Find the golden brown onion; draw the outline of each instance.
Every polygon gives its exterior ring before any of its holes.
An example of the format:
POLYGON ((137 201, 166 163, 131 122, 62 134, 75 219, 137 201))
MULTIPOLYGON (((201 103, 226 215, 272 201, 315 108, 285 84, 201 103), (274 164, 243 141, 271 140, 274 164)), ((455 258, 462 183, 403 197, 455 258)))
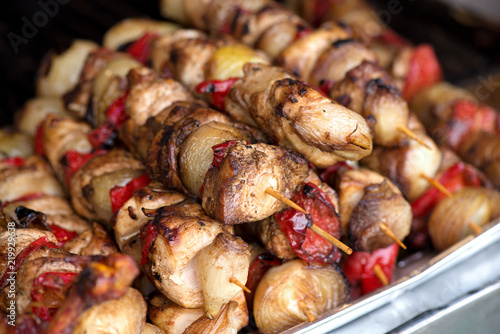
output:
POLYGON ((207 171, 213 160, 214 155, 212 147, 227 141, 234 140, 249 140, 244 132, 230 125, 218 122, 212 122, 202 126, 190 135, 182 144, 179 155, 179 162, 182 181, 184 185, 193 195, 200 196, 200 189, 204 181, 207 171))
POLYGON ((33 139, 29 136, 23 133, 16 131, 12 129, 0 129, 0 160, 6 157, 27 157, 33 155, 33 139))
POLYGON ((70 90, 74 88, 78 80, 85 61, 89 53, 99 47, 96 43, 86 40, 75 40, 70 47, 64 52, 46 59, 39 70, 40 74, 37 83, 37 95, 45 97, 59 97, 70 90))
POLYGON ((276 267, 269 269, 260 282, 255 294, 254 305, 254 313, 256 324, 262 334, 278 333, 300 323, 308 321, 308 318, 299 305, 302 300, 308 309, 315 317, 344 303, 349 299, 349 289, 343 274, 336 266, 328 266, 317 268, 310 268, 303 260, 293 260, 276 267))
POLYGON ((124 186, 133 179, 144 174, 145 170, 137 169, 126 170, 125 169, 111 172, 96 176, 91 179, 90 184, 93 190, 88 198, 99 218, 104 221, 109 221, 113 214, 111 205, 110 190, 115 187, 122 187, 124 186))
POLYGON ((240 287, 230 281, 233 277, 243 284, 246 284, 250 262, 250 252, 247 244, 241 238, 233 236, 229 233, 219 233, 210 246, 205 248, 199 253, 196 268, 203 293, 204 299, 204 307, 207 317, 212 319, 218 314, 221 307, 237 295, 241 291, 240 287))
POLYGON ((473 234, 473 230, 469 226, 469 221, 480 226, 484 225, 500 215, 500 193, 491 189, 466 187, 454 193, 452 197, 446 197, 437 205, 432 213, 428 223, 429 233, 433 244, 436 249, 441 251, 451 246, 467 236, 473 234))
POLYGON ((147 306, 141 293, 137 290, 129 287, 126 293, 123 297, 117 299, 113 299, 96 305, 87 310, 79 316, 77 324, 73 330, 73 334, 85 334, 89 333, 108 334, 134 334, 141 333, 146 319, 147 306))
POLYGON ((208 334, 236 334, 238 330, 237 329, 234 324, 234 321, 232 315, 235 311, 237 307, 238 303, 231 301, 223 306, 218 314, 212 320, 206 317, 203 317, 197 320, 184 331, 184 334, 197 334, 201 333, 208 334))
POLYGON ((128 18, 119 22, 110 28, 103 37, 103 46, 112 49, 117 49, 126 44, 137 40, 147 33, 167 34, 179 29, 177 25, 169 22, 152 20, 143 18, 128 18))

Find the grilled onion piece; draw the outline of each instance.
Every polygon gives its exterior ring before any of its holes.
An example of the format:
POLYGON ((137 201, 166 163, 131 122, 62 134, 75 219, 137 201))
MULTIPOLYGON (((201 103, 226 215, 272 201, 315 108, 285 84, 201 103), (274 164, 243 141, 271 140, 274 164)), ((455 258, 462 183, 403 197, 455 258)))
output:
POLYGON ((303 260, 293 260, 279 266, 269 269, 261 281, 255 294, 254 305, 254 314, 257 325, 262 334, 278 333, 302 322, 309 320, 299 306, 299 301, 303 301, 312 314, 316 317, 327 311, 345 303, 349 297, 349 288, 344 276, 337 266, 326 266, 318 268, 309 267, 303 260))
POLYGON ((107 301, 96 305, 87 310, 78 317, 76 326, 71 333, 78 334, 94 333, 103 334, 114 334, 116 333, 131 334, 141 333, 146 319, 147 306, 141 293, 137 290, 132 288, 128 288, 124 296, 120 298, 107 301))
POLYGON ((229 233, 220 233, 209 246, 205 248, 199 253, 196 268, 200 281, 205 303, 204 304, 205 313, 209 319, 214 319, 221 307, 238 294, 242 289, 236 285, 230 282, 230 278, 235 278, 243 284, 246 283, 250 262, 250 252, 247 244, 241 238, 233 236, 229 233))
POLYGON ((473 230, 467 225, 471 222, 481 226, 500 216, 500 193, 493 190, 479 187, 475 188, 471 187, 466 187, 454 192, 452 197, 447 197, 440 201, 431 214, 428 224, 430 237, 435 248, 441 251, 453 245, 468 235, 473 234, 473 230))
POLYGON ((70 47, 64 52, 58 55, 49 55, 44 59, 37 82, 37 95, 47 97, 60 97, 65 93, 72 89, 76 85, 81 71, 84 65, 85 60, 90 52, 97 49, 98 45, 92 41, 82 40, 75 40, 70 47))
POLYGON ((236 140, 241 140, 252 141, 247 132, 242 129, 237 128, 231 125, 215 121, 205 124, 189 135, 189 136, 182 144, 179 154, 179 162, 181 179, 184 185, 193 195, 200 196, 200 189, 203 184, 207 171, 213 160, 214 155, 212 147, 227 141, 236 140))
POLYGON ((110 28, 103 37, 103 46, 112 49, 117 49, 129 43, 137 40, 147 33, 168 34, 178 29, 178 26, 172 23, 163 21, 158 21, 142 18, 128 18, 119 22, 110 28))

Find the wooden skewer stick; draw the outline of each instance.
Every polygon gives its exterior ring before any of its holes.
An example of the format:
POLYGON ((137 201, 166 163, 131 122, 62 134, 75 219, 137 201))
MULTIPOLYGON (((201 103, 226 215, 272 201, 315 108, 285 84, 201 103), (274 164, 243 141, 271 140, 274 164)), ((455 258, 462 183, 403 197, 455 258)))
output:
POLYGON ((299 300, 298 303, 299 308, 304 314, 308 318, 309 322, 313 322, 316 319, 314 315, 303 300, 299 300))
POLYGON ((389 281, 387 277, 379 264, 375 264, 374 268, 373 266, 373 271, 375 275, 384 286, 389 284, 389 281))
POLYGON ((395 235, 389 228, 385 223, 380 223, 379 226, 380 230, 390 238, 398 244, 401 248, 406 249, 408 248, 395 236, 395 235))
POLYGON ((340 249, 349 255, 352 254, 353 250, 349 247, 316 225, 312 224, 309 228, 314 232, 340 249))
MULTIPOLYGON (((312 223, 309 227, 311 230, 319 235, 336 246, 349 255, 352 254, 352 249, 319 227, 312 223)), ((307 215, 308 213, 302 208, 294 202, 284 196, 276 191, 269 187, 265 189, 266 193, 287 205, 307 215)))
POLYGON ((481 227, 475 223, 471 221, 469 223, 468 221, 468 226, 473 230, 474 234, 478 235, 482 233, 483 231, 481 227))
POLYGON ((270 187, 269 187, 265 189, 265 192, 269 195, 273 197, 287 205, 305 214, 307 214, 307 212, 302 208, 294 202, 284 196, 270 187))
POLYGON ((422 173, 419 176, 427 180, 431 185, 444 194, 449 197, 452 197, 452 193, 447 189, 438 181, 422 173))
POLYGON ((251 293, 251 290, 247 288, 244 284, 234 277, 232 277, 228 280, 232 283, 238 286, 244 290, 245 292, 250 293, 251 293))
POLYGON ((416 141, 420 144, 424 146, 429 149, 431 149, 432 148, 428 145, 421 139, 411 130, 405 126, 401 125, 398 125, 397 128, 399 131, 403 133, 408 137, 416 141))

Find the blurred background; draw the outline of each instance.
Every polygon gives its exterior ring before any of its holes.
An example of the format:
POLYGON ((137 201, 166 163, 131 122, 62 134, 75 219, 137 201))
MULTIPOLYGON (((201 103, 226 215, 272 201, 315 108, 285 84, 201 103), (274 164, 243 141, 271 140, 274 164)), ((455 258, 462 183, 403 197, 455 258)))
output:
MULTIPOLYGON (((144 16, 160 20, 157 1, 123 0, 21 0, 4 0, 1 13, 0 28, 1 39, 0 44, 0 87, 3 95, 0 101, 0 124, 12 123, 12 115, 26 100, 34 95, 34 82, 37 69, 44 55, 51 50, 59 51, 65 49, 74 38, 83 38, 101 42, 104 32, 111 26, 125 17, 144 16), (33 25, 34 21, 39 27, 33 25)), ((439 58, 443 65, 445 78, 450 81, 474 88, 474 86, 489 81, 492 92, 498 93, 500 86, 499 66, 500 62, 500 2, 488 0, 469 1, 463 0, 422 0, 418 1, 400 0, 403 9, 401 13, 391 17, 389 25, 405 37, 417 43, 428 42, 434 45, 439 58)), ((372 0, 374 6, 382 9, 388 5, 388 1, 372 0)), ((490 94, 494 105, 500 105, 497 99, 498 94, 490 94)))

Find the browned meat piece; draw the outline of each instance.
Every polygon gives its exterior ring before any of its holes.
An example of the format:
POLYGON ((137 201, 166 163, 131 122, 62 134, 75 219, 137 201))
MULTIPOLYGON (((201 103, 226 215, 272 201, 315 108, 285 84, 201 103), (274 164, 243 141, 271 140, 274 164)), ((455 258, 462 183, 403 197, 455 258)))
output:
POLYGON ((379 147, 374 149, 373 153, 362 161, 365 166, 385 176, 395 184, 409 201, 415 200, 430 187, 429 182, 420 175, 424 174, 430 177, 434 177, 439 168, 442 156, 440 150, 432 140, 426 134, 422 126, 414 115, 410 113, 409 124, 409 128, 421 138, 431 149, 412 141, 409 146, 402 148, 385 148, 379 147))
MULTIPOLYGON (((188 308, 200 308, 204 306, 203 292, 196 269, 197 257, 198 253, 212 243, 218 234, 224 232, 228 227, 205 215, 199 204, 182 203, 177 205, 165 207, 156 210, 146 211, 145 214, 154 218, 143 229, 141 236, 143 242, 150 240, 149 248, 144 248, 148 258, 142 258, 145 263, 143 267, 153 282, 157 289, 175 303, 188 308)), ((231 263, 220 264, 229 271, 233 270, 231 263)))
POLYGON ((169 300, 164 295, 157 295, 149 300, 148 311, 148 315, 152 322, 160 328, 167 334, 183 333, 185 329, 198 319, 204 316, 204 310, 201 308, 185 308, 178 305, 169 300))
POLYGON ((352 39, 340 39, 335 41, 319 56, 314 64, 309 76, 300 76, 303 78, 310 84, 318 86, 325 80, 329 80, 335 82, 341 81, 349 71, 357 67, 363 62, 368 62, 372 63, 376 62, 376 55, 362 44, 352 39))
POLYGON ((139 271, 133 260, 126 255, 116 253, 105 258, 88 263, 79 276, 75 285, 71 288, 67 297, 49 325, 48 332, 53 333, 76 333, 95 332, 96 328, 103 326, 115 326, 126 325, 118 332, 132 333, 141 331, 145 321, 146 307, 144 300, 138 291, 132 293, 129 287, 139 271), (124 301, 115 305, 106 305, 107 301, 124 301), (101 309, 96 312, 92 311, 93 306, 97 306, 101 309), (87 325, 92 329, 86 330, 87 325), (130 293, 136 295, 131 298, 130 293), (128 298, 125 302, 122 298, 128 298), (94 318, 94 322, 88 321, 94 318))
MULTIPOLYGON (((43 231, 38 229, 30 228, 24 228, 20 229, 16 229, 16 233, 15 238, 16 245, 14 255, 15 256, 19 255, 28 245, 37 240, 43 237, 47 237, 48 241, 57 244, 57 240, 53 234, 49 231, 43 231)), ((2 260, 0 263, 0 277, 3 276, 7 269, 8 264, 9 250, 9 239, 12 235, 10 231, 4 230, 0 235, 0 257, 2 260)))
POLYGON ((379 226, 382 223, 386 224, 389 228, 399 240, 403 240, 409 233, 413 216, 410 204, 405 200, 401 194, 394 192, 393 187, 389 186, 389 181, 384 181, 379 184, 369 185, 365 187, 363 196, 352 212, 349 224, 349 237, 352 245, 355 250, 370 252, 380 248, 384 248, 394 243, 394 241, 383 233, 379 226))
POLYGON ((279 23, 286 21, 293 21, 297 26, 301 25, 305 25, 303 21, 297 18, 297 16, 290 12, 282 9, 284 8, 275 2, 270 2, 255 12, 240 12, 231 28, 233 36, 243 43, 253 47, 263 34, 271 27, 279 23))
POLYGON ((75 172, 71 179, 70 188, 70 193, 73 207, 77 213, 88 219, 108 221, 112 214, 109 194, 109 190, 115 186, 123 186, 132 179, 144 173, 145 169, 142 163, 132 157, 130 153, 119 149, 116 149, 101 155, 94 156, 75 172), (102 211, 98 210, 102 205, 102 211))
POLYGON ((193 92, 196 85, 204 81, 206 71, 208 62, 216 50, 221 47, 233 44, 236 42, 230 38, 220 38, 216 39, 205 37, 202 38, 184 39, 174 42, 170 47, 170 55, 167 65, 174 78, 182 83, 193 92))
POLYGON ((385 84, 389 86, 394 86, 394 82, 388 73, 384 69, 373 63, 365 61, 363 61, 360 65, 348 71, 342 79, 334 84, 329 93, 329 96, 346 107, 361 114, 365 114, 363 110, 365 106, 365 103, 368 83, 373 80, 380 80, 385 84))
POLYGON ((37 198, 20 201, 6 205, 3 209, 4 212, 13 212, 18 207, 22 206, 29 209, 43 213, 46 217, 46 221, 47 225, 55 225, 69 231, 73 231, 79 234, 90 228, 90 225, 84 220, 77 215, 75 213, 67 200, 58 196, 45 195, 45 196, 37 198))
POLYGON ((47 163, 40 156, 31 156, 25 160, 22 166, 16 166, 0 163, 0 201, 4 202, 16 200, 26 195, 41 194, 60 196, 64 196, 64 192, 47 163))
POLYGON ((350 34, 342 27, 334 23, 327 23, 309 34, 293 42, 283 50, 281 54, 278 56, 277 63, 281 66, 291 71, 300 78, 305 80, 309 77, 322 53, 331 47, 332 43, 340 40, 344 40, 350 37, 350 34), (307 49, 307 53, 303 51, 307 49))
POLYGON ((468 137, 464 143, 461 146, 458 153, 466 161, 481 169, 489 180, 497 187, 500 187, 500 135, 498 134, 483 132, 476 132, 468 137))
POLYGON ((97 223, 93 223, 92 228, 86 230, 71 240, 64 244, 63 249, 64 249, 72 253, 84 256, 87 255, 101 255, 106 256, 117 252, 117 248, 111 238, 103 227, 97 223))
MULTIPOLYGON (((258 64, 249 64, 243 67, 245 75, 243 79, 235 82, 225 99, 226 110, 234 120, 256 127, 262 123, 258 119, 253 120, 250 110, 254 102, 254 96, 262 92, 270 93, 271 86, 275 81, 288 78, 293 78, 293 76, 282 68, 269 66, 258 64)), ((261 128, 262 131, 269 132, 266 126, 265 128, 261 128)))
POLYGON ((302 301, 310 312, 316 318, 323 313, 347 302, 349 298, 349 288, 345 277, 339 268, 334 265, 317 268, 308 267, 304 261, 294 260, 268 270, 259 284, 255 294, 254 307, 254 314, 257 325, 261 333, 278 333, 302 322, 307 322, 308 318, 299 305, 302 301))
POLYGON ((166 190, 159 184, 154 182, 138 191, 121 207, 113 217, 111 224, 114 230, 117 243, 120 251, 133 257, 139 265, 141 258, 142 241, 140 238, 140 229, 148 222, 149 218, 144 214, 143 209, 155 210, 165 206, 175 205, 184 201, 188 198, 185 195, 171 190, 166 190))
POLYGON ((228 98, 233 101, 234 108, 229 110, 230 114, 236 113, 240 115, 244 112, 250 113, 253 119, 259 127, 272 141, 281 145, 295 149, 302 154, 316 166, 325 168, 330 165, 346 159, 357 160, 369 154, 372 146, 370 131, 364 119, 359 115, 324 97, 316 90, 302 83, 291 78, 291 76, 281 69, 259 64, 248 64, 244 67, 245 77, 234 85, 229 93, 228 98))
MULTIPOLYGON (((157 295, 149 300, 148 315, 152 322, 160 328, 167 334, 171 334, 184 333, 185 329, 197 320, 201 318, 206 318, 203 309, 199 308, 192 309, 184 308, 172 302, 162 295, 157 295)), ((238 305, 231 315, 232 319, 232 325, 238 330, 248 325, 248 312, 244 293, 240 292, 231 302, 235 302, 238 305)))
MULTIPOLYGON (((74 273, 78 274, 82 269, 81 263, 69 261, 68 258, 72 257, 70 253, 57 249, 51 249, 41 248, 41 249, 31 253, 22 263, 17 271, 16 280, 16 304, 17 314, 20 314, 31 311, 31 308, 38 304, 32 298, 32 293, 36 278, 45 273, 55 272, 60 273, 74 273), (29 304, 34 302, 32 306, 29 304)), ((44 302, 53 308, 57 308, 63 304, 66 290, 64 290, 61 295, 47 295, 45 300, 42 301, 42 306, 44 302)), ((2 292, 2 299, 7 302, 8 286, 2 292)))
POLYGON ((150 58, 154 70, 159 73, 171 75, 170 70, 168 69, 170 56, 173 44, 179 41, 187 39, 205 38, 207 36, 202 32, 197 30, 181 29, 169 34, 163 35, 157 38, 152 44, 150 58), (166 74, 165 70, 169 71, 166 74))
POLYGON ((364 168, 358 168, 360 169, 347 170, 343 171, 339 176, 336 187, 339 195, 339 202, 340 216, 342 223, 342 230, 345 237, 349 230, 349 224, 353 210, 358 204, 365 194, 365 188, 368 186, 380 184, 384 182, 390 187, 391 191, 398 195, 401 195, 400 190, 389 180, 380 174, 364 168))
POLYGON ((152 70, 145 67, 130 70, 128 76, 130 92, 126 102, 126 110, 132 121, 138 126, 144 125, 147 119, 155 116, 163 110, 177 101, 193 101, 192 95, 179 83, 171 79, 165 79, 161 78, 152 70))
POLYGON ((285 205, 271 196, 265 193, 265 189, 271 187, 289 199, 307 175, 308 169, 307 161, 297 154, 284 148, 262 144, 247 145, 240 143, 228 148, 227 152, 221 163, 219 168, 213 168, 209 169, 205 178, 204 189, 202 196, 202 205, 207 214, 227 224, 236 224, 261 220, 285 208, 285 205))
POLYGON ((297 255, 292 248, 288 239, 286 235, 282 232, 276 219, 273 215, 256 224, 258 225, 257 230, 258 236, 261 241, 264 245, 267 251, 276 256, 277 258, 287 260, 293 259, 297 257, 297 255))
POLYGON ((67 116, 53 114, 49 114, 43 121, 43 143, 44 151, 51 166, 60 180, 64 181, 63 172, 64 166, 62 163, 62 159, 69 150, 73 150, 83 154, 90 153, 92 148, 88 138, 91 128, 87 123, 79 122, 67 116))
POLYGON ((198 104, 188 106, 176 104, 165 121, 164 126, 156 135, 149 147, 146 162, 149 173, 152 177, 162 182, 166 187, 197 196, 207 170, 213 159, 213 153, 212 146, 228 140, 241 139, 253 142, 264 138, 259 132, 244 125, 232 123, 226 115, 198 104), (208 135, 209 139, 204 137, 208 135))

